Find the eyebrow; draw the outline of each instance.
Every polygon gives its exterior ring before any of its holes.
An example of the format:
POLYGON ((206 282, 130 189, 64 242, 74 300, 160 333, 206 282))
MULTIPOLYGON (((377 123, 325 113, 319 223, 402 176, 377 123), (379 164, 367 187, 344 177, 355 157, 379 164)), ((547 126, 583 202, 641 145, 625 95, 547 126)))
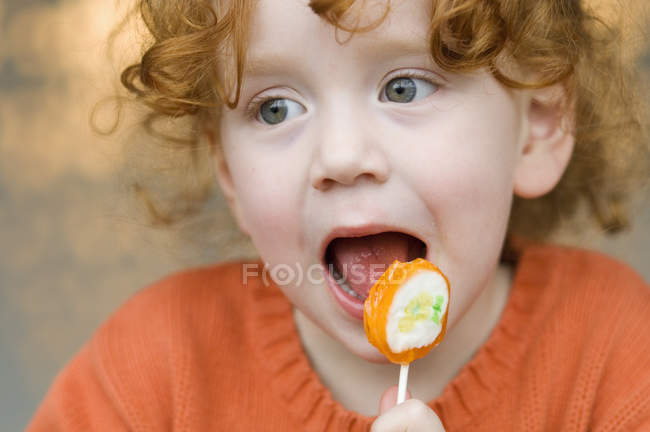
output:
MULTIPOLYGON (((430 51, 428 41, 419 42, 414 39, 376 39, 368 42, 367 49, 362 51, 370 57, 389 57, 396 56, 405 57, 421 55, 430 55, 430 51)), ((250 76, 272 74, 280 71, 287 64, 292 64, 304 61, 304 57, 296 54, 264 53, 259 56, 254 56, 246 60, 245 65, 244 73, 250 76)))

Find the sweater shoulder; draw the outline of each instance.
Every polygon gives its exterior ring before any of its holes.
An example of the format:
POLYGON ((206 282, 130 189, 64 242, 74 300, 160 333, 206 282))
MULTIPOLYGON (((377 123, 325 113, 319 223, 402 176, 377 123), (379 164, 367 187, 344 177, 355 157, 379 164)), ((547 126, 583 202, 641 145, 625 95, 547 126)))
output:
POLYGON ((210 388, 218 388, 219 371, 232 370, 230 365, 222 364, 246 349, 244 329, 232 323, 241 322, 245 302, 241 279, 241 262, 230 262, 188 270, 168 276, 142 289, 125 302, 96 332, 88 344, 90 365, 113 399, 129 417, 129 423, 162 426, 165 421, 178 420, 168 417, 182 398, 191 397, 190 393, 197 397, 208 397, 203 392, 210 388), (211 371, 208 377, 204 371, 211 371), (191 390, 184 386, 191 385, 191 390), (233 355, 224 356, 226 352, 233 355))
POLYGON ((241 267, 246 263, 238 262, 226 262, 204 267, 194 268, 171 274, 146 286, 127 299, 109 318, 100 329, 100 333, 108 328, 127 326, 132 330, 150 327, 155 323, 154 327, 160 330, 175 322, 182 321, 207 313, 214 313, 216 318, 222 317, 228 310, 232 310, 245 301, 243 297, 241 267))
POLYGON ((543 319, 535 334, 533 352, 537 362, 536 378, 552 384, 558 397, 562 388, 566 389, 566 412, 571 416, 581 417, 594 430, 630 430, 642 416, 650 396, 650 371, 647 367, 650 357, 650 334, 647 330, 647 318, 650 314, 650 288, 641 276, 627 264, 603 253, 570 247, 548 245, 533 248, 529 255, 532 273, 548 272, 550 276, 529 296, 532 304, 543 305, 543 319))
MULTIPOLYGON (((234 370, 231 364, 219 364, 230 361, 245 349, 240 328, 231 324, 234 319, 240 319, 244 303, 240 273, 241 263, 223 263, 214 266, 190 270, 169 276, 146 287, 132 296, 98 328, 90 340, 57 376, 29 426, 29 431, 54 430, 155 430, 188 429, 188 424, 197 425, 191 430, 216 430, 210 423, 212 417, 194 414, 187 401, 219 401, 217 393, 221 387, 234 388, 235 384, 223 371, 234 370)), ((219 418, 228 405, 214 402, 209 409, 219 418)))
POLYGON ((640 274, 628 264, 616 258, 601 252, 574 247, 553 245, 541 245, 531 249, 529 254, 540 263, 533 271, 538 272, 546 271, 550 273, 555 286, 559 289, 555 292, 559 297, 567 299, 575 296, 589 298, 591 302, 604 302, 610 307, 623 304, 649 307, 650 303, 650 287, 640 274))
POLYGON ((600 252, 571 247, 559 247, 555 259, 555 289, 551 294, 556 296, 556 310, 563 312, 564 317, 571 321, 576 330, 581 328, 591 335, 603 338, 607 335, 614 337, 619 343, 633 338, 637 339, 650 335, 646 332, 641 332, 639 326, 645 322, 650 314, 650 288, 639 273, 621 260, 600 252), (632 329, 635 333, 629 334, 632 329))
POLYGON ((237 276, 238 262, 221 263, 208 267, 194 268, 169 275, 144 287, 129 298, 102 324, 94 336, 93 342, 107 342, 111 340, 118 340, 122 343, 133 341, 143 348, 151 348, 152 343, 164 343, 170 332, 180 326, 191 324, 194 320, 199 326, 202 320, 193 318, 210 314, 218 321, 229 310, 233 310, 242 301, 236 294, 240 289, 237 276), (145 337, 146 341, 137 339, 145 337))

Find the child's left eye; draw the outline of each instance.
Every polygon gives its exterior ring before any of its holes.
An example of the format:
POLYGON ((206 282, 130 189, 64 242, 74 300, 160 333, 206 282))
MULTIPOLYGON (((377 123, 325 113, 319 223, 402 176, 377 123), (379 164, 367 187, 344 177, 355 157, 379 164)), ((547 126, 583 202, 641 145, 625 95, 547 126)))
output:
POLYGON ((380 100, 398 103, 408 103, 425 98, 432 94, 438 90, 438 85, 427 80, 414 77, 403 76, 392 79, 383 88, 380 100))

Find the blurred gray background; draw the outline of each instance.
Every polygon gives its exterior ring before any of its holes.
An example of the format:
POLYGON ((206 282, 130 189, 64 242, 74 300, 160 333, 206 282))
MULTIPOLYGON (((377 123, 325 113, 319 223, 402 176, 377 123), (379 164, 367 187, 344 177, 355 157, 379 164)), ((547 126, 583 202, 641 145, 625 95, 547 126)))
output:
MULTIPOLYGON (((0 240, 3 247, 0 260, 0 431, 23 430, 54 377, 108 315, 137 290, 172 271, 236 256, 251 256, 255 251, 234 237, 228 250, 196 242, 178 243, 174 232, 148 229, 124 186, 122 142, 129 137, 129 123, 110 137, 97 136, 88 128, 88 113, 97 101, 115 91, 118 69, 106 56, 106 37, 124 11, 125 2, 77 0, 0 0, 0 240)), ((561 234, 557 240, 599 249, 625 260, 650 280, 650 204, 646 191, 640 194, 634 229, 610 239, 595 231, 579 238, 561 234)), ((123 62, 137 46, 137 40, 124 36, 116 42, 123 62)), ((220 196, 213 197, 210 207, 229 230, 234 229, 223 215, 226 208, 220 196)), ((649 55, 640 53, 640 66, 650 70, 649 55)))

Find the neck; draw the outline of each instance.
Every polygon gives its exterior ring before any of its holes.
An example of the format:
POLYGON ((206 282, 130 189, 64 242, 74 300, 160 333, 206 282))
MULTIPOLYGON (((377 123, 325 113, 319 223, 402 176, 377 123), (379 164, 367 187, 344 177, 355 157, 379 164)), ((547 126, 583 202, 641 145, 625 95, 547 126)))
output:
MULTIPOLYGON (((460 321, 448 331, 443 343, 431 351, 428 355, 412 364, 409 373, 409 390, 413 397, 425 401, 429 401, 439 396, 444 388, 474 355, 478 349, 487 339, 499 319, 507 301, 512 281, 512 268, 500 265, 495 271, 485 288, 460 321)), ((378 414, 379 399, 387 388, 397 383, 400 366, 389 363, 385 364, 369 363, 348 351, 343 345, 330 337, 298 310, 294 308, 294 317, 302 344, 313 368, 323 384, 331 391, 333 398, 340 402, 344 408, 369 416, 378 414)))

